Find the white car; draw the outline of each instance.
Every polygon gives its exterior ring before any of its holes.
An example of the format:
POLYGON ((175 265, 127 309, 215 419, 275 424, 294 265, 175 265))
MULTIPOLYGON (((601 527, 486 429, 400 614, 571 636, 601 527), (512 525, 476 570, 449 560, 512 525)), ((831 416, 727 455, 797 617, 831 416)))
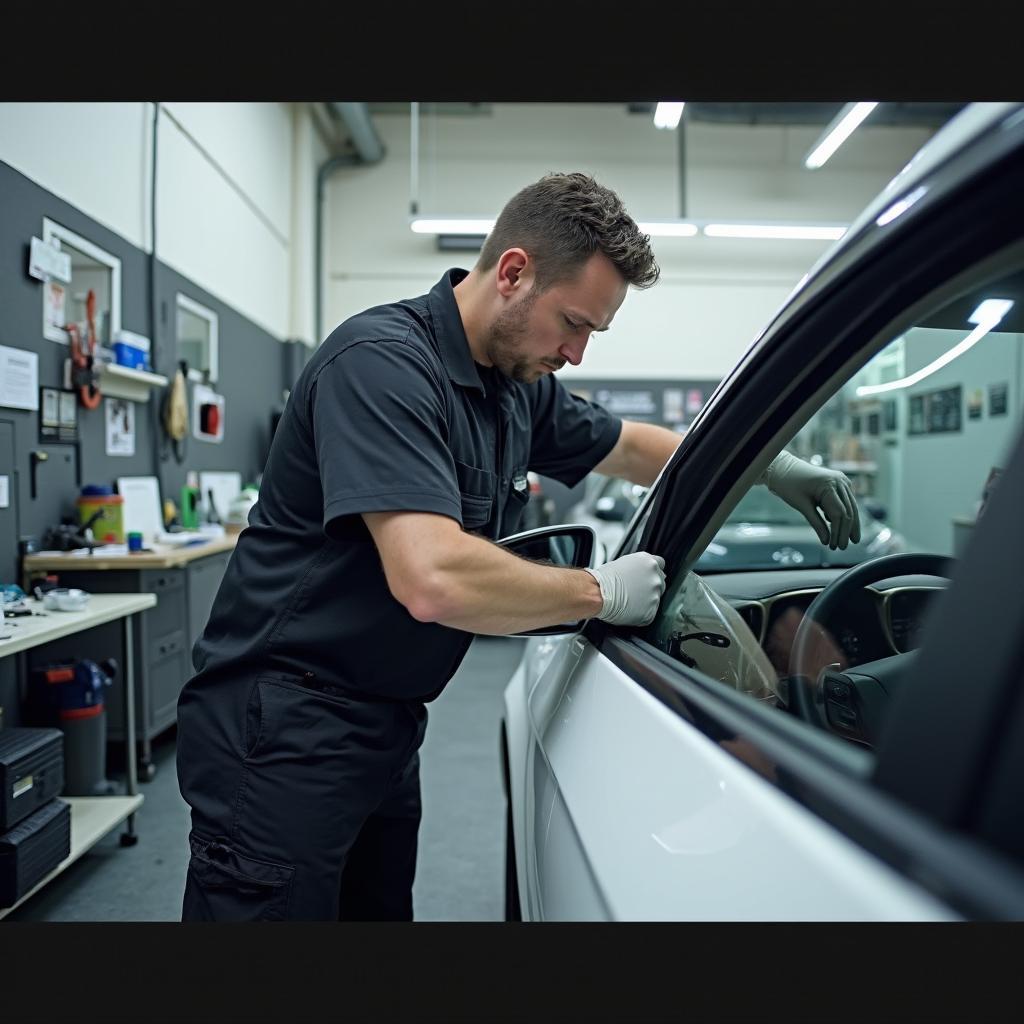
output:
MULTIPOLYGON (((668 584, 658 615, 649 628, 611 628, 596 620, 555 627, 532 636, 505 692, 501 744, 508 805, 507 917, 534 920, 942 920, 1024 918, 1024 702, 1020 697, 1024 659, 1024 446, 1020 443, 1024 354, 1024 108, 1006 103, 969 106, 932 139, 813 268, 708 402, 631 522, 619 553, 642 549, 665 556, 668 584), (785 446, 845 460, 907 541, 907 550, 842 568, 804 560, 768 569, 741 565, 714 574, 693 570, 766 464, 785 446)), ((512 550, 578 565, 593 564, 601 549, 586 527, 549 527, 505 542, 512 550)))

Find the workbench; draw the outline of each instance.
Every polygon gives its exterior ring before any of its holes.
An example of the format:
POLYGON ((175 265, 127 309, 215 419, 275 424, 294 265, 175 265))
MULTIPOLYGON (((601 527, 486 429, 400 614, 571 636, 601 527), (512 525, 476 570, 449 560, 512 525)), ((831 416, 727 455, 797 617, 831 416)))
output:
MULTIPOLYGON (((115 679, 112 691, 124 694, 120 703, 124 735, 131 735, 135 730, 135 709, 132 649, 135 620, 158 604, 155 594, 95 594, 83 610, 66 612, 45 610, 41 602, 31 599, 26 602, 33 610, 33 616, 3 619, 0 638, 0 658, 18 655, 90 629, 113 623, 121 624, 126 654, 122 671, 115 679)), ((124 795, 77 797, 59 797, 71 807, 70 854, 12 906, 0 909, 0 919, 7 915, 66 868, 123 821, 128 823, 121 839, 122 845, 133 845, 137 840, 133 816, 144 800, 137 790, 137 769, 134 744, 126 744, 126 791, 124 795)), ((110 717, 108 700, 107 705, 108 725, 110 717)))
MULTIPOLYGON (((134 626, 134 672, 138 710, 135 739, 139 746, 139 777, 146 782, 156 773, 151 756, 151 740, 176 722, 176 705, 182 686, 192 674, 191 650, 206 623, 238 534, 229 534, 184 547, 153 544, 146 551, 127 554, 107 554, 98 546, 90 556, 84 548, 74 552, 37 552, 23 558, 23 587, 28 588, 28 578, 42 572, 57 573, 60 586, 77 587, 95 594, 114 592, 152 593, 160 599, 155 607, 138 616, 134 626)), ((109 730, 109 739, 122 742, 126 738, 119 725, 109 730)), ((119 705, 114 701, 111 725, 120 721, 119 705)))

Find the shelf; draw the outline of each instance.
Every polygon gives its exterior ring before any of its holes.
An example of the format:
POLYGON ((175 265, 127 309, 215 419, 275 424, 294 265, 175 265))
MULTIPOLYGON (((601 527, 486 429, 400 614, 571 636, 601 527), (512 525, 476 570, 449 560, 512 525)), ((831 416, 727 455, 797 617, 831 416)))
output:
POLYGON ((873 473, 877 471, 877 463, 873 461, 842 461, 832 461, 828 468, 847 473, 873 473))
POLYGON ((12 906, 0 909, 0 920, 13 911, 63 871, 136 810, 143 802, 143 795, 137 794, 133 796, 59 797, 71 806, 71 831, 69 855, 12 906))
POLYGON ((166 377, 153 373, 125 367, 115 363, 99 363, 99 387, 102 395, 121 398, 138 402, 145 402, 149 400, 152 387, 165 387, 168 382, 166 377))

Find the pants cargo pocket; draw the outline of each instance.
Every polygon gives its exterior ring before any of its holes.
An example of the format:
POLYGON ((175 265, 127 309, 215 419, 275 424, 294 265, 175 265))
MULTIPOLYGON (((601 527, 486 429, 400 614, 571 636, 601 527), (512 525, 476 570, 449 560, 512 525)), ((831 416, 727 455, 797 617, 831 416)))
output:
POLYGON ((294 867, 256 859, 241 853, 220 840, 206 840, 192 834, 190 838, 191 856, 188 869, 182 916, 183 920, 232 921, 261 921, 284 920, 288 918, 294 867))

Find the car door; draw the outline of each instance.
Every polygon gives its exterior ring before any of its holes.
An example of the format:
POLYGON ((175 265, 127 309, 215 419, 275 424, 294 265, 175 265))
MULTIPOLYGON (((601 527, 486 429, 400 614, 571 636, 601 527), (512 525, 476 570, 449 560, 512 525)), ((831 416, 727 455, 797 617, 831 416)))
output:
MULTIPOLYGON (((644 506, 622 551, 641 548, 664 555, 670 579, 659 620, 643 631, 587 626, 576 658, 550 664, 535 710, 536 758, 544 762, 542 830, 536 833, 536 913, 548 919, 930 919, 1024 915, 1020 866, 1005 854, 1021 841, 1011 822, 1020 715, 1012 666, 1019 666, 1019 603, 994 598, 1021 564, 998 566, 993 551, 1015 548, 1010 490, 996 495, 952 575, 952 585, 922 617, 926 627, 885 710, 881 739, 871 743, 830 732, 789 712, 784 676, 763 644, 763 623, 744 616, 756 604, 690 572, 719 526, 771 459, 882 353, 913 332, 916 358, 950 329, 945 319, 989 289, 1020 312, 1024 227, 1020 190, 1024 126, 1011 118, 935 168, 903 215, 880 217, 799 292, 702 413, 644 506), (947 657, 958 620, 986 640, 987 661, 975 643, 970 662, 947 657), (668 630, 670 613, 704 625, 680 638, 668 630), (702 640, 716 621, 729 656, 702 640), (957 696, 937 717, 929 693, 957 696), (972 664, 986 679, 964 694, 972 664)), ((934 402, 907 390, 900 438, 914 467, 939 451, 920 447, 940 437, 1010 422, 993 451, 1005 468, 999 484, 1019 478, 1020 391, 1019 382, 993 405, 983 423, 968 425, 969 407, 936 387, 934 402), (915 433, 919 397, 939 430, 915 433)), ((825 564, 801 578, 750 573, 729 587, 784 586, 813 594, 842 576, 842 565, 825 564)), ((866 595, 866 622, 891 610, 894 594, 925 591, 917 577, 866 595)), ((1001 360, 1003 341, 1021 351, 1021 331, 989 331, 990 350, 1001 360)), ((973 335, 967 307, 960 345, 973 335)), ((964 456, 944 464, 951 479, 964 456)), ((833 637, 842 658, 847 640, 833 637)))

